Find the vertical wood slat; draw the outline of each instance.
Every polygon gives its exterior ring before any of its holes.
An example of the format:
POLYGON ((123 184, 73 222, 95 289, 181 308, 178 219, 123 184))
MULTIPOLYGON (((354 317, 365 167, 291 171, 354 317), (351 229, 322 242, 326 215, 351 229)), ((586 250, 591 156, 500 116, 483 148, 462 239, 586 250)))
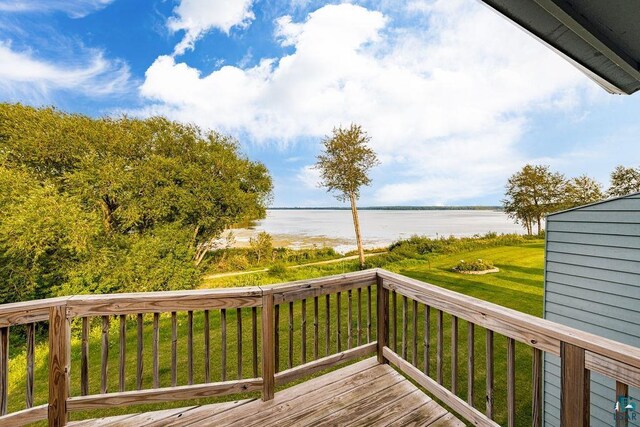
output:
POLYGON ((187 344, 187 352, 188 384, 191 385, 193 384, 193 311, 188 311, 187 325, 188 329, 187 334, 188 334, 187 339, 188 337, 187 344))
POLYGON ((210 314, 209 310, 204 310, 204 323, 203 327, 204 331, 204 369, 205 383, 210 383, 210 314))
POLYGON ((327 357, 330 353, 330 315, 331 317, 330 310, 330 296, 328 293, 325 297, 325 306, 326 310, 325 323, 325 354, 327 357))
POLYGON ((383 278, 377 277, 376 291, 377 293, 377 357, 378 363, 382 364, 387 362, 383 355, 383 348, 388 345, 389 337, 389 291, 383 287, 383 278))
POLYGON ((616 427, 627 427, 629 419, 629 413, 624 407, 620 401, 620 397, 626 398, 629 394, 629 389, 628 385, 618 381, 616 381, 616 410, 615 414, 616 420, 616 427))
POLYGON ((288 328, 288 369, 291 369, 293 366, 293 358, 294 336, 294 302, 290 300, 289 305, 288 328))
POLYGON ((102 338, 101 345, 101 394, 107 393, 108 389, 107 377, 108 373, 108 364, 109 342, 109 327, 110 321, 109 316, 102 316, 102 327, 101 334, 102 338))
POLYGON ((487 329, 486 332, 486 392, 485 396, 486 406, 486 417, 493 419, 494 388, 494 342, 493 331, 487 329))
POLYGON ((153 387, 158 388, 160 387, 159 378, 159 313, 153 313, 153 330, 152 353, 153 387))
POLYGON ((475 364, 474 360, 475 356, 475 324, 468 321, 467 328, 467 403, 473 407, 474 399, 474 390, 475 368, 475 364))
POLYGON ((120 315, 120 328, 119 333, 120 337, 119 354, 119 391, 121 392, 125 391, 125 378, 126 356, 126 315, 120 315))
POLYGON ((561 397, 560 422, 563 427, 585 427, 589 426, 590 418, 590 373, 585 366, 585 350, 577 346, 565 342, 561 342, 560 348, 561 368, 561 397))
POLYGON ((341 352, 341 337, 342 339, 341 330, 341 292, 337 292, 336 297, 336 327, 337 335, 336 339, 337 347, 337 352, 341 352))
POLYGON ((347 293, 347 300, 348 304, 347 311, 347 349, 351 349, 352 345, 352 291, 350 288, 347 293))
POLYGON ((371 343, 371 336, 372 316, 372 291, 371 286, 367 286, 367 343, 371 343))
POLYGON ((177 313, 172 311, 171 316, 172 333, 171 340, 171 382, 173 387, 177 386, 177 313))
POLYGON ((307 323, 306 304, 307 300, 302 298, 301 305, 301 342, 302 346, 301 351, 301 363, 305 365, 307 358, 307 323))
POLYGON ((144 329, 143 314, 138 312, 137 317, 137 355, 136 378, 136 386, 137 390, 142 390, 143 376, 143 332, 144 334, 143 327, 144 329))
POLYGON ((26 325, 26 356, 27 362, 26 389, 26 393, 25 397, 26 401, 26 408, 31 408, 33 405, 34 374, 34 363, 35 341, 35 323, 30 323, 26 325))
POLYGON ((253 374, 253 378, 258 378, 258 349, 257 326, 257 307, 252 307, 252 358, 253 374))
POLYGON ((236 308, 237 332, 237 379, 242 379, 243 375, 243 359, 242 355, 243 347, 242 343, 243 339, 242 326, 242 308, 236 308))
POLYGON ((416 300, 412 300, 412 346, 413 344, 412 351, 412 362, 413 366, 417 366, 418 362, 418 340, 417 336, 418 326, 418 304, 416 300))
MULTIPOLYGON (((70 347, 70 323, 66 316, 66 306, 56 306, 49 309, 49 364, 48 362, 49 372, 48 422, 50 427, 64 426, 68 420, 68 414, 66 410, 66 401, 69 395, 70 347)), ((2 353, 0 360, 5 363, 7 357, 9 328, 0 328, 0 349, 2 353)), ((6 413, 6 397, 2 405, 3 414, 6 413)), ((6 387, 2 390, 6 393, 6 387)))
POLYGON ((405 361, 407 358, 407 346, 408 324, 408 313, 407 315, 408 307, 408 301, 407 297, 403 295, 402 298, 402 347, 401 349, 402 353, 402 357, 405 361))
POLYGON ((82 317, 82 327, 81 350, 81 395, 85 396, 89 394, 89 370, 88 365, 89 343, 89 317, 82 317))
POLYGON ((452 393, 457 394, 458 374, 458 316, 452 316, 451 323, 451 385, 451 389, 452 393))
POLYGON ((430 324, 431 326, 430 317, 430 306, 425 305, 424 312, 424 319, 423 342, 423 356, 424 362, 423 370, 426 375, 430 377, 430 365, 429 361, 430 349, 430 324))
POLYGON ((274 302, 273 295, 264 295, 262 301, 262 374, 263 380, 262 401, 272 400, 274 396, 275 380, 274 376, 276 367, 275 358, 274 329, 278 329, 276 325, 274 328, 274 302))
POLYGON ((358 287, 357 292, 357 308, 356 331, 357 329, 356 345, 359 346, 362 344, 362 338, 361 340, 362 332, 362 306, 361 302, 362 298, 362 289, 358 287))
POLYGON ((279 372, 279 359, 280 351, 279 353, 280 343, 279 322, 280 306, 275 304, 274 309, 274 324, 275 322, 274 331, 274 349, 275 371, 276 373, 279 372))
POLYGON ((220 309, 221 317, 221 380, 226 382, 227 364, 227 330, 226 309, 220 309))
POLYGON ((443 312, 440 310, 438 310, 437 323, 437 339, 436 358, 437 380, 438 384, 442 385, 443 381, 443 312))
POLYGON ((511 338, 507 338, 507 421, 509 427, 514 427, 516 421, 515 414, 516 416, 515 393, 515 340, 511 338))
POLYGON ((542 354, 542 350, 536 348, 532 348, 533 352, 532 361, 532 427, 541 427, 542 423, 542 354))
POLYGON ((397 293, 394 291, 391 292, 392 299, 391 304, 392 304, 391 313, 391 317, 393 318, 392 341, 394 352, 398 353, 397 336, 397 293))
POLYGON ((9 327, 2 327, 0 330, 0 415, 5 415, 7 412, 8 388, 9 348, 9 327))
POLYGON ((314 345, 313 354, 314 360, 317 360, 319 356, 319 301, 317 295, 314 298, 314 345))

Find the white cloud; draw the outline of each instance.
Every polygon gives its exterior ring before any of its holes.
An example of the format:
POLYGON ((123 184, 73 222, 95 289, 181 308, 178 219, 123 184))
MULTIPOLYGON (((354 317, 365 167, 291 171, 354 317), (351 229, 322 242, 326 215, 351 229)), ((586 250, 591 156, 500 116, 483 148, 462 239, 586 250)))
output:
POLYGON ((104 96, 123 92, 128 89, 130 76, 128 66, 122 62, 106 60, 100 51, 92 50, 77 54, 75 63, 62 65, 37 58, 29 51, 17 51, 12 49, 10 43, 0 41, 0 61, 3 65, 0 69, 0 93, 4 99, 28 99, 32 101, 47 101, 51 92, 58 90, 73 90, 89 96, 104 96))
POLYGON ((89 14, 104 8, 115 0, 0 0, 0 12, 17 13, 47 13, 55 11, 60 11, 67 14, 73 18, 81 18, 89 14))
POLYGON ((183 53, 188 49, 193 49, 195 43, 203 34, 212 29, 217 29, 228 34, 233 27, 245 28, 255 17, 251 9, 253 0, 181 0, 179 5, 174 10, 174 16, 168 20, 168 28, 174 32, 185 31, 183 39, 175 48, 174 54, 179 55, 183 53))
POLYGON ((318 189, 321 178, 319 170, 315 168, 311 165, 308 165, 300 168, 296 176, 297 180, 307 189, 318 189))
MULTIPOLYGON (((327 5, 310 14, 304 22, 295 22, 287 16, 278 19, 275 37, 284 45, 294 47, 294 53, 278 59, 264 59, 256 66, 249 68, 226 66, 207 75, 168 56, 159 57, 148 69, 140 93, 156 103, 141 114, 165 114, 177 119, 228 132, 247 134, 258 142, 279 144, 302 137, 322 137, 336 125, 354 121, 362 124, 372 137, 372 144, 381 157, 385 176, 393 176, 393 183, 378 188, 370 204, 451 202, 501 190, 504 180, 522 161, 517 144, 527 125, 526 114, 539 111, 562 111, 572 108, 581 100, 578 89, 590 84, 586 78, 560 57, 482 5, 458 0, 414 2, 410 14, 426 13, 427 25, 393 29, 390 19, 380 12, 349 4, 327 5)), ((309 176, 305 171, 298 179, 309 176)))

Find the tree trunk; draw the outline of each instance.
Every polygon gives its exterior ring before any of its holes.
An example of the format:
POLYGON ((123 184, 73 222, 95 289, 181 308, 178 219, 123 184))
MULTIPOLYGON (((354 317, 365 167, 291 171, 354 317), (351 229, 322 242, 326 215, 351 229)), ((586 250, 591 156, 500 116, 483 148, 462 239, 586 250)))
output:
POLYGON ((541 216, 537 216, 537 231, 538 235, 540 234, 541 230, 541 216))
POLYGON ((353 219, 355 231, 359 257, 360 267, 363 268, 365 264, 365 260, 364 253, 361 236, 359 220, 355 197, 353 194, 349 194, 353 219))

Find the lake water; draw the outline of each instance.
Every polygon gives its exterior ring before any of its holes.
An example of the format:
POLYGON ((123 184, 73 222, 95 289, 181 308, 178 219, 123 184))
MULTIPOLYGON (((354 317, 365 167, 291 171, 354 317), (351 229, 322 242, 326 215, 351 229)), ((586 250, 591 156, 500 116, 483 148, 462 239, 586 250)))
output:
MULTIPOLYGON (((425 235, 430 237, 445 236, 470 236, 489 232, 506 233, 523 233, 523 228, 516 224, 503 212, 487 210, 361 210, 359 214, 364 245, 369 248, 387 246, 394 241, 414 235, 425 235)), ((331 246, 342 253, 355 248, 355 235, 350 210, 312 210, 300 209, 282 210, 268 210, 265 219, 256 222, 250 230, 235 230, 236 239, 241 245, 248 243, 248 238, 260 231, 265 231, 272 235, 276 245, 297 248, 310 247, 314 245, 323 246, 331 246)))

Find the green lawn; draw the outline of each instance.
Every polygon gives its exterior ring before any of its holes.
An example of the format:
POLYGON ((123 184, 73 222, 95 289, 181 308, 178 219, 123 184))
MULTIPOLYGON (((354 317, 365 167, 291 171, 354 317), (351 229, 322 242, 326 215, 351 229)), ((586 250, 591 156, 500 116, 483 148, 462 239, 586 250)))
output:
MULTIPOLYGON (((407 259, 391 263, 384 268, 443 287, 538 316, 542 315, 543 241, 536 241, 516 246, 496 247, 451 255, 433 256, 430 261, 407 259), (471 260, 477 258, 491 260, 500 269, 499 273, 482 276, 463 275, 449 271, 460 259, 471 260)), ((241 286, 282 282, 354 271, 358 267, 354 261, 288 270, 283 276, 271 276, 265 273, 210 280, 203 287, 241 286)), ((529 423, 531 404, 531 350, 527 346, 517 345, 517 384, 518 426, 529 423)), ((497 422, 504 423, 506 419, 506 338, 495 336, 495 411, 497 422)), ((12 347, 9 382, 9 412, 24 408, 25 364, 24 347, 12 347)), ((163 387, 171 384, 170 362, 171 336, 170 316, 162 315, 160 321, 160 382, 163 387)), ((211 341, 211 380, 221 380, 221 339, 219 311, 212 311, 210 327, 211 341)), ((477 408, 484 408, 484 330, 476 327, 476 373, 474 402, 477 408)), ((39 344, 36 353, 35 404, 47 403, 47 365, 46 346, 39 344)), ((194 384, 204 380, 203 340, 203 314, 197 311, 194 315, 194 384)), ((227 310, 227 379, 234 379, 237 371, 236 352, 237 337, 235 310, 227 310)), ((111 318, 109 361, 109 391, 117 391, 118 381, 119 324, 117 319, 111 318)), ((135 390, 136 338, 135 320, 132 316, 127 323, 127 347, 126 390, 135 390)), ((100 331, 97 322, 92 329, 90 344, 90 393, 99 392, 100 342, 100 331)), ((187 357, 186 350, 187 322, 185 313, 179 313, 178 372, 178 384, 187 384, 187 357)), ((459 366, 458 394, 466 399, 466 322, 459 321, 459 366)), ((245 377, 251 377, 251 324, 250 309, 243 312, 243 371, 245 377)), ((180 406, 185 406, 184 401, 171 404, 137 406, 126 409, 104 410, 72 415, 72 419, 102 416, 180 406)), ((78 337, 78 325, 74 325, 72 348, 71 395, 79 395, 80 361, 80 343, 78 337)), ((145 315, 144 365, 145 369, 144 388, 152 388, 151 367, 151 355, 152 315, 145 315)), ((281 346, 280 369, 287 368, 288 307, 282 306, 280 316, 281 346)), ((445 315, 445 342, 444 385, 450 385, 450 316, 445 315)), ((299 330, 300 302, 294 305, 295 332, 294 365, 301 362, 299 330)), ((431 373, 435 378, 435 310, 431 310, 431 373)), ((325 317, 324 301, 321 297, 320 310, 320 357, 325 353, 324 321, 325 317)), ((342 296, 342 349, 346 348, 347 296, 345 292, 342 296)), ((307 340, 308 358, 312 359, 312 303, 308 302, 307 308, 309 328, 307 340)), ((331 327, 331 352, 337 348, 334 316, 331 327)), ((418 347, 418 366, 423 365, 421 341, 418 347)), ((422 338, 422 317, 419 318, 417 336, 422 338)), ((398 298, 398 314, 401 319, 402 298, 398 298)), ((188 402, 194 404, 216 401, 215 399, 188 402)), ((335 297, 331 298, 331 311, 335 313, 335 297)), ((363 292, 362 308, 366 307, 365 292, 363 292)), ((352 324, 355 328, 355 295, 354 291, 354 316, 352 324)), ((419 316, 423 316, 423 309, 419 308, 419 316)), ((408 335, 412 336, 411 321, 408 335)), ((375 327, 371 336, 375 340, 375 327)), ((375 291, 373 297, 375 314, 375 291)))

